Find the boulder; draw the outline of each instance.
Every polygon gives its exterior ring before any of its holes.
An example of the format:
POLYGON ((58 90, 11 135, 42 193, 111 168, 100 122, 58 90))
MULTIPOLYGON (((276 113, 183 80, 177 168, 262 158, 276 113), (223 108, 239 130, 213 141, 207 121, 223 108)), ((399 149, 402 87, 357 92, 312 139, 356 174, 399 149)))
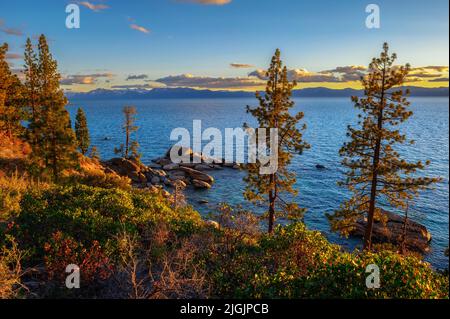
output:
POLYGON ((138 172, 132 171, 127 174, 128 176, 133 182, 138 183, 140 182, 140 174, 138 172))
POLYGON ((162 166, 168 165, 173 163, 172 162, 170 159, 166 158, 161 158, 157 163, 161 165, 162 166))
POLYGON ((167 171, 174 170, 179 168, 179 165, 175 163, 170 163, 172 164, 167 164, 163 166, 163 169, 167 171))
POLYGON ((185 167, 181 167, 180 169, 184 171, 193 179, 203 181, 210 184, 214 182, 214 178, 211 176, 202 172, 198 171, 197 170, 185 167))
POLYGON ((140 173, 138 174, 139 178, 139 181, 140 183, 145 184, 147 183, 147 179, 145 175, 146 174, 140 173))
POLYGON ((196 165, 195 165, 194 169, 197 170, 201 170, 199 171, 206 170, 212 170, 213 168, 214 167, 206 164, 198 164, 196 165))
POLYGON ((154 162, 151 163, 147 166, 152 169, 160 169, 161 167, 161 165, 156 163, 152 163, 154 162))
POLYGON ((154 185, 156 185, 160 183, 161 181, 159 177, 157 176, 153 176, 151 179, 151 183, 154 185))
MULTIPOLYGON (((386 211, 382 210, 380 215, 374 222, 372 234, 372 241, 376 243, 390 243, 394 245, 400 245, 403 237, 403 231, 405 219, 404 216, 399 215, 386 211)), ((408 219, 406 225, 406 237, 405 244, 407 249, 421 253, 427 253, 430 249, 429 244, 432 238, 431 234, 426 227, 412 220, 408 219)), ((356 223, 354 229, 351 234, 358 237, 364 237, 367 222, 367 218, 360 218, 356 223)))
POLYGON ((210 189, 211 187, 212 186, 208 183, 207 182, 195 179, 193 179, 192 182, 194 186, 194 187, 204 189, 210 189))
POLYGON ((205 222, 206 224, 207 225, 211 227, 216 229, 220 229, 220 224, 218 222, 211 220, 209 220, 205 222))
POLYGON ((136 163, 128 159, 122 158, 114 158, 110 160, 110 161, 112 165, 117 166, 127 171, 127 172, 131 172, 133 171, 135 172, 140 171, 140 166, 136 163))
POLYGON ((153 173, 154 175, 159 177, 163 177, 167 176, 167 173, 163 170, 153 169, 153 173))

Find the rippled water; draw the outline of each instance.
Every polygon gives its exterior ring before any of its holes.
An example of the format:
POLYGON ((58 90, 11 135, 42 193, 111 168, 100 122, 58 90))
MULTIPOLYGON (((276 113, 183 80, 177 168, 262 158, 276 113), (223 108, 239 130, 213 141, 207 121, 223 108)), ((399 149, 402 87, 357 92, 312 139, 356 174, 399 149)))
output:
MULTIPOLYGON (((170 132, 177 127, 183 127, 192 131, 192 120, 202 120, 202 128, 215 127, 224 132, 225 128, 241 127, 244 122, 254 123, 252 118, 245 113, 245 105, 255 105, 255 99, 168 99, 164 100, 73 100, 69 108, 73 122, 77 106, 82 106, 86 112, 91 135, 92 144, 97 146, 103 159, 114 156, 113 148, 123 142, 123 134, 121 130, 123 116, 121 112, 124 105, 135 105, 138 111, 138 138, 144 163, 160 156, 174 143, 170 141, 170 132)), ((304 98, 296 100, 295 111, 303 111, 308 127, 304 137, 313 147, 294 159, 292 167, 298 174, 298 181, 296 186, 299 190, 298 202, 308 210, 304 220, 309 228, 322 231, 330 240, 351 248, 360 245, 360 241, 354 239, 346 240, 330 232, 325 213, 332 213, 349 194, 346 190, 337 186, 336 182, 342 178, 343 174, 338 151, 345 139, 346 126, 356 120, 356 112, 348 98, 304 98), (327 170, 316 170, 315 164, 325 165, 327 170)), ((435 190, 422 193, 419 199, 414 203, 411 218, 427 226, 433 236, 432 251, 426 258, 436 267, 441 268, 448 267, 448 258, 444 256, 444 250, 448 246, 449 222, 449 98, 411 98, 414 115, 402 129, 417 143, 411 146, 400 147, 401 155, 410 160, 422 160, 431 159, 431 164, 425 173, 430 176, 441 176, 444 180, 436 186, 435 190)), ((249 207, 242 197, 243 184, 242 178, 245 173, 228 169, 212 173, 217 180, 211 190, 189 192, 188 197, 193 205, 204 214, 211 212, 217 203, 224 201, 249 207), (209 201, 208 205, 197 204, 201 198, 209 201)), ((258 213, 261 208, 254 208, 258 213)))

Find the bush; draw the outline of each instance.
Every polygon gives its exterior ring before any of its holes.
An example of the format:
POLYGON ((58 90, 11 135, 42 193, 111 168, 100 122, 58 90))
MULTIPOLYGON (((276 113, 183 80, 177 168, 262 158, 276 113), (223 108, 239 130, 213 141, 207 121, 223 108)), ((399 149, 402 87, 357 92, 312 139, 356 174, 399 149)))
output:
POLYGON ((115 236, 124 231, 131 233, 137 233, 149 223, 155 223, 159 221, 166 221, 179 231, 188 231, 193 229, 200 220, 198 213, 188 208, 179 213, 170 208, 170 203, 159 194, 142 191, 128 191, 117 189, 106 189, 79 185, 74 186, 56 186, 51 189, 41 192, 32 191, 25 194, 21 202, 21 211, 19 215, 14 221, 14 226, 5 231, 14 235, 22 248, 30 250, 30 262, 38 262, 45 256, 44 245, 53 234, 60 231, 80 243, 89 247, 96 241, 111 254, 116 248, 115 236))
POLYGON ((242 298, 427 298, 448 298, 448 277, 437 273, 428 264, 413 256, 404 257, 394 252, 384 251, 375 253, 367 252, 358 252, 352 253, 342 252, 339 246, 330 244, 319 232, 309 231, 301 222, 284 227, 278 227, 272 236, 264 235, 258 244, 238 250, 232 258, 235 269, 231 276, 217 268, 215 277, 217 290, 216 295, 221 297, 242 298), (380 270, 380 281, 381 287, 377 289, 367 289, 366 284, 366 268, 370 263, 378 266, 380 270), (221 283, 227 283, 226 287, 221 283))

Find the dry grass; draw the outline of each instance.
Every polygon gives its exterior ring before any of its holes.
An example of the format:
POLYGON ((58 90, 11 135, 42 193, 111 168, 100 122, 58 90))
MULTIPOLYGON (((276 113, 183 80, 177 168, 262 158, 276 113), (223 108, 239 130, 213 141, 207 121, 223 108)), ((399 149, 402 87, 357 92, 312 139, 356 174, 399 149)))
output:
POLYGON ((26 286, 21 283, 21 279, 25 273, 22 269, 21 262, 24 256, 24 253, 18 249, 16 241, 10 240, 10 248, 3 247, 0 253, 0 299, 4 299, 17 298, 21 290, 28 290, 26 286))
POLYGON ((193 237, 186 239, 179 239, 170 232, 167 227, 162 224, 153 229, 144 241, 125 233, 117 238, 120 249, 120 259, 119 264, 113 276, 107 291, 101 296, 108 298, 155 299, 172 299, 207 298, 210 293, 210 286, 205 268, 195 264, 195 258, 204 245, 199 244, 193 237))
POLYGON ((25 173, 20 174, 17 169, 14 173, 8 176, 0 171, 0 222, 4 221, 8 219, 13 215, 20 212, 20 202, 24 193, 32 189, 37 190, 42 190, 47 189, 49 185, 33 179, 28 177, 25 173))

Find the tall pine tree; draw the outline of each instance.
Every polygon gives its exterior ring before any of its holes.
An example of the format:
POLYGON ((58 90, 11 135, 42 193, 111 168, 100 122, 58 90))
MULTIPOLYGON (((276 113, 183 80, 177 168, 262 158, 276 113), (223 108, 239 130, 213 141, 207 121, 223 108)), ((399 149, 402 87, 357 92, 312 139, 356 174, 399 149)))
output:
POLYGON ((87 125, 87 121, 86 116, 82 108, 78 108, 76 116, 75 129, 75 131, 78 147, 83 155, 86 155, 90 145, 90 140, 89 131, 87 125))
POLYGON ((10 139, 11 137, 21 135, 23 131, 23 126, 20 124, 24 117, 22 105, 23 101, 23 87, 18 77, 11 72, 10 67, 6 59, 6 54, 8 50, 8 46, 6 43, 0 46, 0 131, 6 134, 10 139))
MULTIPOLYGON (((291 91, 296 85, 296 81, 289 82, 287 69, 283 64, 280 58, 280 51, 277 49, 272 59, 270 67, 267 72, 268 79, 264 97, 257 92, 256 96, 259 101, 259 106, 254 108, 247 106, 247 112, 253 115, 256 119, 260 128, 273 128, 278 129, 278 143, 277 147, 278 159, 278 168, 276 172, 269 174, 261 174, 260 168, 264 165, 258 160, 254 163, 248 163, 247 168, 248 173, 244 180, 247 185, 243 196, 251 202, 268 204, 268 232, 272 233, 276 217, 283 216, 290 218, 300 218, 305 210, 299 207, 298 204, 283 198, 284 195, 296 195, 297 191, 293 187, 296 181, 296 175, 288 167, 294 154, 302 154, 303 150, 310 147, 303 139, 302 131, 306 129, 306 125, 298 125, 305 115, 301 112, 291 116, 290 111, 294 104, 291 98, 291 91)), ((270 134, 266 134, 266 146, 267 152, 271 152, 270 145, 270 134)))
POLYGON ((410 69, 410 65, 400 66, 393 65, 396 59, 395 53, 390 56, 388 46, 385 42, 380 58, 374 58, 369 66, 367 75, 361 80, 365 91, 365 97, 360 99, 356 97, 352 98, 356 108, 361 111, 357 128, 349 126, 347 135, 350 140, 344 144, 340 151, 343 166, 347 168, 346 179, 339 184, 348 188, 353 194, 351 198, 342 204, 340 209, 329 217, 333 230, 339 231, 346 236, 354 229, 356 220, 362 217, 366 217, 367 223, 364 240, 364 249, 371 249, 374 218, 381 218, 379 203, 383 202, 395 208, 405 209, 408 202, 416 196, 418 191, 427 187, 440 179, 434 178, 415 177, 414 173, 424 168, 428 163, 416 162, 408 162, 399 155, 396 145, 408 142, 407 137, 399 131, 398 125, 406 121, 413 113, 409 109, 409 103, 405 97, 409 93, 397 88, 403 84, 410 69))
POLYGON ((29 128, 31 131, 33 128, 33 124, 35 121, 35 117, 38 110, 39 102, 38 90, 39 86, 38 60, 31 41, 30 38, 27 38, 25 47, 24 60, 25 63, 24 68, 24 74, 25 78, 24 85, 24 93, 27 106, 29 109, 29 119, 30 123, 29 128))
POLYGON ((34 115, 32 119, 32 136, 30 140, 33 149, 32 156, 32 160, 36 167, 44 172, 49 171, 54 181, 58 180, 63 170, 77 167, 78 161, 76 150, 76 142, 75 135, 70 125, 70 117, 65 107, 67 102, 59 83, 61 77, 57 70, 57 64, 50 52, 45 36, 41 34, 38 45, 39 55, 37 68, 38 78, 37 96, 34 115))

